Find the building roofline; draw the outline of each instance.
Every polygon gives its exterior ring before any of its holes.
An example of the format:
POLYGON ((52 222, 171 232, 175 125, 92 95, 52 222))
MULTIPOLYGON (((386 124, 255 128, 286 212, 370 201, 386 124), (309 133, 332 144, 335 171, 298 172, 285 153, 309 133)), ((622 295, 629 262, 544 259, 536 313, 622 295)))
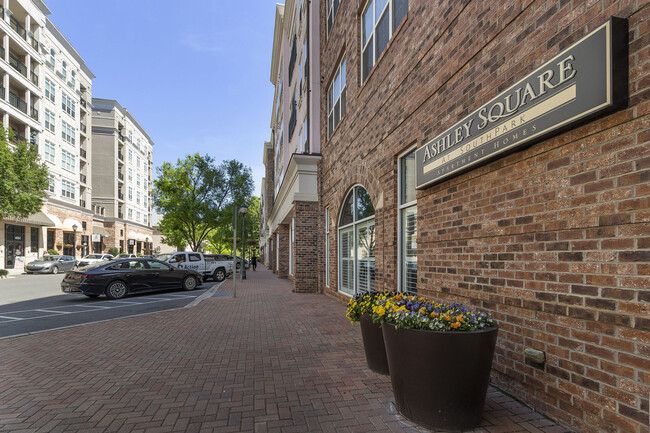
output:
POLYGON ((270 79, 271 83, 275 85, 277 77, 281 53, 280 52, 282 45, 283 21, 285 6, 282 4, 276 4, 276 12, 275 21, 271 64, 270 79))
POLYGON ((93 108, 99 111, 110 111, 114 108, 119 109, 139 130, 149 141, 152 146, 155 144, 149 135, 139 123, 127 109, 121 106, 117 100, 100 98, 92 97, 93 108), (102 104, 103 105, 111 107, 110 109, 102 108, 102 104))
POLYGON ((78 52, 72 45, 63 35, 54 24, 47 16, 46 18, 46 28, 57 40, 70 54, 80 65, 80 67, 85 74, 91 79, 96 78, 94 74, 90 70, 85 63, 85 62, 78 52))

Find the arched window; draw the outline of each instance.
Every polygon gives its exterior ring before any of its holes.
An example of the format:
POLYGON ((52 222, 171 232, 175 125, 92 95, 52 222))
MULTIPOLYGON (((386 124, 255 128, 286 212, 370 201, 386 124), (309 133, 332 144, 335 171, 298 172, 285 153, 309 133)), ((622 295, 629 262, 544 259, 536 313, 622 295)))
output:
POLYGON ((344 202, 339 219, 339 290, 350 295, 361 292, 374 291, 375 285, 375 210, 368 193, 362 186, 355 186, 349 193, 344 202))

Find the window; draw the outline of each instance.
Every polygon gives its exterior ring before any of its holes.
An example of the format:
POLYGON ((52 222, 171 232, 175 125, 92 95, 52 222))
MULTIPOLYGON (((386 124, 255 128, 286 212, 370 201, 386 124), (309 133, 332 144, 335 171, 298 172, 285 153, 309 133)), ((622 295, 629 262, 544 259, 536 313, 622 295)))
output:
POLYGON ((339 291, 351 295, 361 292, 375 291, 375 221, 374 217, 375 211, 368 193, 362 186, 356 186, 350 192, 344 202, 339 219, 339 291))
POLYGON ((140 174, 137 174, 137 186, 140 187, 141 183, 141 178, 140 174))
POLYGON ((133 180, 133 175, 132 177, 133 171, 131 168, 128 168, 128 180, 131 181, 133 180))
POLYGON ((362 82, 364 82, 381 54, 387 45, 395 30, 405 16, 408 9, 408 0, 370 0, 363 11, 362 18, 362 82))
POLYGON ((73 183, 66 180, 62 180, 61 182, 62 186, 62 196, 65 197, 73 199, 75 198, 75 186, 73 183))
POLYGON ((145 213, 143 216, 143 223, 146 224, 147 224, 147 216, 145 213))
POLYGON ((340 1, 338 0, 326 0, 327 2, 327 27, 328 35, 331 28, 333 24, 334 18, 338 9, 338 8, 340 1))
POLYGON ((137 191, 136 194, 136 203, 139 204, 140 204, 141 195, 140 191, 137 191))
POLYGON ((45 128, 51 132, 55 133, 55 117, 54 113, 47 109, 45 109, 45 128))
POLYGON ((75 103, 69 95, 64 92, 62 92, 62 109, 69 115, 74 118, 75 116, 75 103))
POLYGON ((136 168, 138 170, 140 169, 141 161, 140 157, 137 157, 136 168))
POLYGON ((140 215, 141 215, 139 211, 137 211, 136 214, 136 221, 139 222, 140 222, 140 215))
POLYGON ((201 261, 201 257, 199 254, 193 253, 189 253, 188 256, 190 262, 194 261, 195 262, 199 262, 201 261))
POLYGON ((300 135, 299 149, 299 153, 308 152, 308 118, 306 117, 303 124, 300 135))
POLYGON ((61 71, 64 82, 67 78, 67 63, 64 61, 62 61, 62 66, 61 71))
POLYGON ((128 161, 131 162, 132 162, 133 158, 133 152, 130 148, 128 151, 128 161))
POLYGON ((53 82, 49 80, 46 76, 45 81, 45 97, 51 101, 51 102, 55 102, 55 86, 53 82))
POLYGON ((130 207, 128 210, 128 217, 129 219, 133 219, 133 211, 130 207))
POLYGON ((334 79, 328 90, 328 138, 330 137, 345 114, 346 105, 346 61, 344 57, 336 72, 334 79))
POLYGON ((65 151, 67 150, 62 149, 62 164, 61 164, 64 169, 71 171, 75 171, 76 167, 76 164, 75 157, 72 153, 65 151))
POLYGON ((399 208, 398 212, 399 234, 399 256, 398 260, 399 284, 399 291, 417 294, 417 214, 415 168, 415 149, 408 153, 399 159, 398 174, 399 208))
POLYGON ((290 232, 289 249, 289 274, 293 276, 293 257, 294 253, 295 231, 295 220, 293 217, 291 220, 290 232))
POLYGON ((325 210, 325 283, 328 288, 330 285, 330 274, 329 270, 330 256, 329 257, 330 250, 330 246, 329 223, 329 206, 325 210))
POLYGON ((55 145, 46 140, 45 139, 44 150, 44 158, 45 160, 50 162, 55 163, 55 145))
POLYGON ((131 200, 133 199, 133 191, 132 187, 128 187, 128 199, 131 200))
POLYGON ((50 56, 49 60, 49 64, 48 66, 53 72, 55 68, 55 60, 54 53, 55 55, 54 49, 50 49, 49 56, 50 56))
POLYGON ((148 198, 146 194, 146 192, 143 196, 143 203, 146 208, 148 205, 148 198))
POLYGON ((39 243, 39 229, 37 228, 32 227, 30 231, 30 240, 31 252, 34 253, 38 253, 39 243))
POLYGON ((71 83, 73 87, 75 86, 76 82, 76 74, 74 70, 72 70, 71 73, 71 83))
POLYGON ((55 193, 55 178, 52 176, 50 176, 49 179, 49 192, 55 193))
POLYGON ((76 132, 74 128, 62 119, 62 136, 63 140, 73 145, 75 144, 75 136, 76 132))

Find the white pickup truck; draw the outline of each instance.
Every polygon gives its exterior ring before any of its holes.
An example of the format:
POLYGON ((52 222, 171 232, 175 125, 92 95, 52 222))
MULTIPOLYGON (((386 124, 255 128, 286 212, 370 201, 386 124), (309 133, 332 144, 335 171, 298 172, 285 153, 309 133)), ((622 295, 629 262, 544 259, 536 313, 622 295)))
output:
POLYGON ((205 257, 201 252, 175 252, 171 253, 166 253, 155 256, 156 259, 169 264, 180 269, 189 269, 194 270, 202 274, 204 280, 211 278, 215 281, 219 282, 224 280, 228 275, 232 274, 232 262, 224 261, 217 261, 210 257, 205 257))

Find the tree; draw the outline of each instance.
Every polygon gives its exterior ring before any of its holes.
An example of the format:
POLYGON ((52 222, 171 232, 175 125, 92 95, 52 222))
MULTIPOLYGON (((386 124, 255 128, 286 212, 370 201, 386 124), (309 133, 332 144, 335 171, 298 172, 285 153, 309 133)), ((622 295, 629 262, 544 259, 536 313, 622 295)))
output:
MULTIPOLYGON (((223 210, 222 216, 217 226, 210 234, 207 239, 209 243, 210 250, 216 253, 232 253, 233 235, 233 207, 232 205, 223 210)), ((260 200, 258 196, 251 196, 245 201, 248 209, 245 218, 246 243, 249 249, 255 247, 259 242, 260 210, 259 204, 260 200)), ((237 217, 237 244, 239 253, 241 253, 242 244, 241 233, 241 215, 239 212, 240 203, 236 205, 237 217)))
POLYGON ((49 182, 49 175, 45 163, 41 162, 36 145, 20 140, 15 140, 15 136, 11 128, 7 131, 0 123, 0 219, 9 217, 18 218, 25 218, 41 210, 49 182), (11 145, 8 140, 12 141, 11 145))
POLYGON ((253 187, 251 170, 236 160, 227 160, 216 166, 215 160, 208 155, 202 156, 197 153, 178 160, 175 166, 167 162, 157 169, 158 177, 154 180, 153 203, 157 210, 164 215, 159 225, 159 229, 163 234, 168 244, 180 247, 188 244, 195 252, 223 218, 224 211, 235 202, 251 194, 253 187))

